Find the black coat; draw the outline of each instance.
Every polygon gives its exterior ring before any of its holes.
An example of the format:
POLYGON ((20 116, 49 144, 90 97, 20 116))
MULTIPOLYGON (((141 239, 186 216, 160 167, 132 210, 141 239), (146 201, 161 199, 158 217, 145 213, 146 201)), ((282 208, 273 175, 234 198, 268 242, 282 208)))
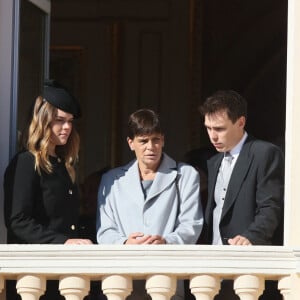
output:
POLYGON ((77 185, 73 183, 66 169, 64 162, 60 161, 54 157, 50 157, 50 160, 53 165, 53 174, 48 174, 42 171, 40 176, 35 168, 35 162, 34 157, 30 152, 26 151, 16 155, 7 168, 4 176, 5 208, 5 221, 8 232, 8 243, 57 244, 63 244, 66 240, 77 236, 77 226, 79 211, 79 195, 77 185))
MULTIPOLYGON (((227 190, 219 227, 223 244, 227 244, 228 238, 232 238, 237 235, 241 235, 249 239, 252 244, 260 245, 281 244, 282 240, 284 185, 284 159, 281 150, 276 146, 270 143, 252 138, 248 136, 240 152, 233 170, 227 190)), ((219 168, 223 157, 223 153, 219 153, 213 157, 208 161, 208 201, 205 213, 205 242, 212 243, 213 225, 213 211, 215 207, 214 190, 219 168)))

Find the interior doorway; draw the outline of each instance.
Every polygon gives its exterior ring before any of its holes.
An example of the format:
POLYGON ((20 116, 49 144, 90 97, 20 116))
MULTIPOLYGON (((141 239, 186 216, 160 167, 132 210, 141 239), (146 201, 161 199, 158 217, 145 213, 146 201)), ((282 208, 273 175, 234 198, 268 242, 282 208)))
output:
POLYGON ((142 107, 151 107, 159 113, 166 129, 166 151, 177 160, 182 160, 186 152, 209 144, 197 107, 200 102, 217 89, 234 89, 241 93, 249 101, 249 117, 247 130, 258 138, 270 140, 284 148, 285 116, 285 83, 287 20, 287 0, 249 2, 232 0, 228 1, 212 0, 208 1, 196 0, 183 1, 169 0, 132 0, 96 1, 52 0, 51 25, 51 51, 50 74, 71 88, 81 102, 84 113, 79 126, 82 141, 81 145, 80 168, 81 180, 93 171, 126 163, 132 156, 126 143, 126 133, 125 129, 128 115, 135 110, 142 107))

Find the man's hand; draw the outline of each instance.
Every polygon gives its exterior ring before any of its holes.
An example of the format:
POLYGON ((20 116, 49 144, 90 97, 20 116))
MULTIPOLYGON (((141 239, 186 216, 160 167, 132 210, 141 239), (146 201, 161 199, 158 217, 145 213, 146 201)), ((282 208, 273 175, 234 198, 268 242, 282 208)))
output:
POLYGON ((252 245, 252 243, 246 238, 240 235, 238 235, 233 238, 228 239, 228 244, 231 245, 252 245))

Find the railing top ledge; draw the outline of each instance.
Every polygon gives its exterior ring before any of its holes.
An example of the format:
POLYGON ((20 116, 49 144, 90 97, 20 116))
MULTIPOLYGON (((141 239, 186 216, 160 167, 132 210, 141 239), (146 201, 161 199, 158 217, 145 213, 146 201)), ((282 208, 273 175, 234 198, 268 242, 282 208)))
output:
POLYGON ((239 246, 180 245, 6 245, 2 244, 0 248, 0 273, 11 274, 29 272, 39 274, 87 274, 91 276, 100 276, 110 274, 155 274, 160 273, 181 275, 186 274, 237 274, 254 273, 259 274, 282 275, 293 273, 300 264, 300 250, 285 247, 265 246, 251 246, 247 247, 239 246))
POLYGON ((124 255, 143 255, 146 253, 149 255, 159 255, 192 256, 216 256, 237 257, 252 256, 256 257, 273 256, 287 257, 300 255, 300 247, 272 246, 227 246, 205 245, 123 245, 101 245, 97 244, 91 245, 64 245, 42 244, 0 244, 0 256, 11 256, 18 257, 26 253, 26 255, 43 256, 47 254, 51 256, 69 255, 76 256, 83 252, 88 253, 93 256, 115 254, 120 252, 124 255))

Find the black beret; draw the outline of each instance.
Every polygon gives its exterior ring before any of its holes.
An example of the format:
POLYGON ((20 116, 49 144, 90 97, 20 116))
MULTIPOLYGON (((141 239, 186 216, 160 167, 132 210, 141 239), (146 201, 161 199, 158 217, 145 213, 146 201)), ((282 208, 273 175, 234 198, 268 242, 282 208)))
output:
POLYGON ((65 112, 72 114, 74 118, 78 118, 81 116, 81 112, 79 104, 72 94, 64 87, 54 80, 47 80, 44 82, 42 95, 44 99, 55 107, 65 112))

